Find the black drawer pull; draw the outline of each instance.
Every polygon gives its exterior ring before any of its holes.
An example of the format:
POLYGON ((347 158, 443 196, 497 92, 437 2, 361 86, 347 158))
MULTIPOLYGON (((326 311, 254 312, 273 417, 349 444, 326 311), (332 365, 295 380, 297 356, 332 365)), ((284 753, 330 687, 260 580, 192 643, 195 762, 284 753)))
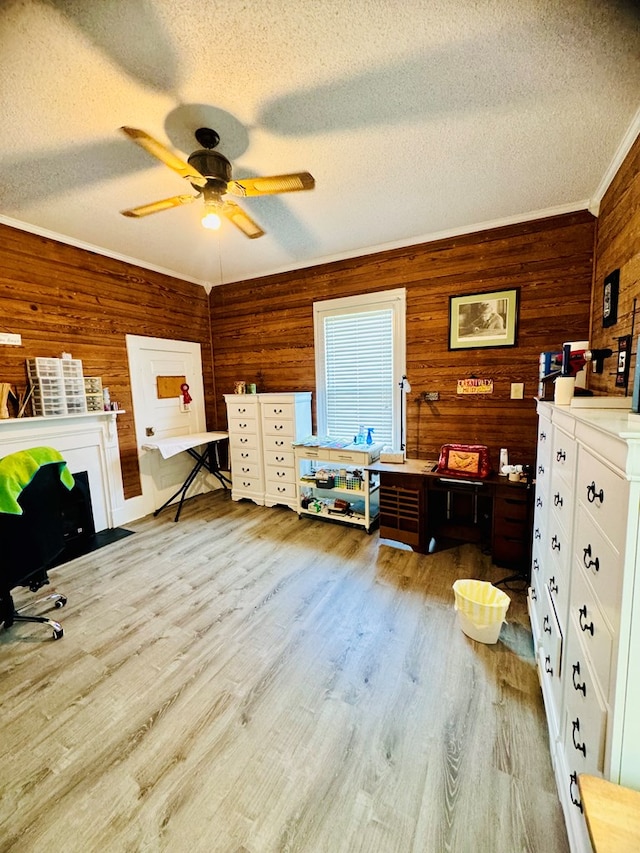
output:
POLYGON ((546 439, 547 437, 545 432, 543 430, 540 434, 540 441, 546 441, 546 439))
POLYGON ((276 456, 275 459, 275 461, 280 462, 284 462, 285 460, 286 459, 282 456, 276 456))
POLYGON ((275 430, 279 431, 284 429, 284 425, 280 424, 275 424, 274 427, 275 430))
POLYGON ((551 664, 551 659, 549 655, 545 656, 545 672, 550 675, 553 675, 553 668, 551 664))
POLYGON ((577 775, 574 771, 570 776, 570 784, 569 789, 570 797, 572 804, 579 808, 581 813, 583 812, 583 807, 580 799, 576 799, 574 796, 573 791, 574 784, 577 788, 577 775))
POLYGON ((248 439, 244 437, 240 437, 240 443, 244 444, 248 443, 248 439))
POLYGON ((597 492, 596 487, 594 480, 592 482, 587 488, 587 495, 588 501, 592 503, 597 500, 602 505, 604 501, 604 493, 602 488, 597 492))
POLYGON ((275 440, 274 442, 276 446, 280 447, 284 446, 284 441, 280 440, 275 440))
POLYGON ((542 539, 541 538, 541 533, 538 527, 535 531, 534 534, 534 538, 538 540, 542 539))
POLYGON ((577 751, 581 751, 584 757, 586 758, 586 746, 584 742, 580 743, 576 741, 576 732, 580 732, 580 725, 579 718, 576 718, 576 720, 572 721, 572 739, 574 747, 577 751))
POLYGON ((558 462, 562 462, 566 461, 566 452, 561 449, 557 451, 556 455, 556 459, 558 462))
POLYGON ((534 558, 532 566, 533 570, 538 571, 540 567, 539 564, 537 557, 535 558, 534 558))
POLYGON ((543 621, 543 631, 548 634, 551 635, 551 630, 550 619, 549 615, 545 615, 543 621))
POLYGON ((538 496, 536 499, 536 506, 540 508, 543 506, 543 500, 541 496, 538 496))
POLYGON ((285 493, 286 491, 286 487, 277 486, 277 491, 280 493, 285 493))
POLYGON ((592 637, 594 634, 594 624, 592 620, 590 623, 583 622, 583 617, 585 621, 587 617, 587 607, 588 606, 584 605, 579 608, 579 623, 582 631, 584 632, 589 631, 592 637))
POLYGON ((597 573, 599 570, 599 558, 591 559, 592 554, 591 545, 590 543, 584 550, 583 561, 585 568, 589 569, 593 567, 597 573), (589 558, 589 560, 586 559, 589 558))
POLYGON ((545 470, 543 465, 539 465, 538 468, 538 473, 541 475, 543 475, 545 470))
POLYGON ((278 471, 277 470, 276 474, 279 478, 286 477, 286 472, 278 471))
POLYGON ((573 686, 576 691, 581 691, 586 698, 586 682, 578 683, 576 681, 576 676, 580 676, 580 665, 579 661, 572 665, 572 680, 573 686))
POLYGON ((552 576, 549 580, 549 589, 550 593, 555 594, 559 593, 558 592, 558 588, 557 584, 555 580, 555 576, 552 576))
POLYGON ((276 409, 273 409, 273 414, 283 414, 283 410, 280 408, 276 409))
POLYGON ((247 467, 242 467, 242 469, 241 469, 243 473, 250 473, 251 471, 251 469, 247 467))
POLYGON ((561 549, 561 545, 559 540, 555 533, 551 540, 551 546, 552 550, 556 550, 559 552, 561 549))
POLYGON ((237 410, 237 414, 243 414, 247 412, 246 408, 238 408, 237 410))
POLYGON ((557 508, 557 506, 563 507, 563 499, 559 492, 554 495, 554 504, 557 508))
POLYGON ((530 593, 532 601, 537 601, 537 596, 536 589, 533 587, 530 588, 530 593))
POLYGON ((239 429, 246 429, 248 426, 248 424, 244 423, 239 423, 238 425, 239 429))

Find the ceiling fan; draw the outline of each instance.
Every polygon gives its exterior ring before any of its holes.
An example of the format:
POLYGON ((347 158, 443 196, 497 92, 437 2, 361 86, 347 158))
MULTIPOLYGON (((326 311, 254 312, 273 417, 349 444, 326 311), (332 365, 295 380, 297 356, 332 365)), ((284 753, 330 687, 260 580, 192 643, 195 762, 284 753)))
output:
POLYGON ((220 141, 219 134, 214 130, 203 127, 195 131, 196 140, 202 147, 191 154, 186 162, 144 131, 123 125, 121 131, 142 148, 188 181, 197 192, 195 196, 190 194, 178 195, 148 204, 121 211, 123 215, 137 218, 193 202, 200 197, 204 197, 205 215, 201 223, 207 228, 219 228, 222 215, 250 238, 262 237, 265 232, 238 204, 226 198, 227 194, 243 197, 267 195, 314 189, 315 181, 311 173, 303 172, 267 177, 256 177, 233 180, 231 162, 222 154, 214 150, 220 141))

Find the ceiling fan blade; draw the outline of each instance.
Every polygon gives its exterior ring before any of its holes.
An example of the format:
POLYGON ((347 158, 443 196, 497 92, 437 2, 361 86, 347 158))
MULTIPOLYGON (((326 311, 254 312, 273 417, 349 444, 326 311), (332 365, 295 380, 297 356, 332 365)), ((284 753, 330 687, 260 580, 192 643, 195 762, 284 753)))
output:
POLYGON ((226 191, 237 196, 255 196, 299 191, 310 190, 315 187, 315 180, 311 174, 307 172, 294 173, 276 176, 264 177, 245 178, 228 182, 226 191))
POLYGON ((130 217, 141 217, 168 209, 190 203, 195 200, 199 196, 185 195, 180 195, 140 206, 130 209, 121 211, 122 215, 130 217))
POLYGON ((208 180, 199 172, 172 152, 167 148, 144 131, 123 125, 120 130, 137 144, 150 154, 184 178, 197 186, 204 187, 208 180))
POLYGON ((249 238, 254 239, 263 236, 265 233, 255 221, 239 206, 233 202, 225 201, 219 210, 224 216, 244 233, 249 238))

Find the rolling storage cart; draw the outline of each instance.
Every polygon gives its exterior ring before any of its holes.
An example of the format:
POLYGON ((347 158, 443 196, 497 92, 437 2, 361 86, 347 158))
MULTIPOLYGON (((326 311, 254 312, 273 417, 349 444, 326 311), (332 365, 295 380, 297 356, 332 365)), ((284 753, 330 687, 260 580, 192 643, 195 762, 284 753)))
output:
POLYGON ((312 437, 294 445, 295 463, 298 476, 297 493, 297 510, 299 517, 303 515, 325 518, 362 527, 369 533, 379 514, 379 475, 368 471, 365 467, 379 458, 382 444, 365 445, 347 444, 340 441, 323 440, 312 437))

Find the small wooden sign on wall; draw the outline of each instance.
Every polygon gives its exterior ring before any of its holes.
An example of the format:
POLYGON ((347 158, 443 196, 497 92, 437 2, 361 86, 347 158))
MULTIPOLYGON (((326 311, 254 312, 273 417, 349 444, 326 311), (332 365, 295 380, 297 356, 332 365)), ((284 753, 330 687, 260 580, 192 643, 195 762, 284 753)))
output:
POLYGON ((157 399, 163 399, 180 397, 182 393, 181 389, 181 385, 186 383, 186 376, 157 376, 157 399))
POLYGON ((489 394, 493 393, 493 379, 481 379, 473 378, 471 379, 459 379, 457 382, 457 394, 462 394, 466 395, 475 394, 489 394))

